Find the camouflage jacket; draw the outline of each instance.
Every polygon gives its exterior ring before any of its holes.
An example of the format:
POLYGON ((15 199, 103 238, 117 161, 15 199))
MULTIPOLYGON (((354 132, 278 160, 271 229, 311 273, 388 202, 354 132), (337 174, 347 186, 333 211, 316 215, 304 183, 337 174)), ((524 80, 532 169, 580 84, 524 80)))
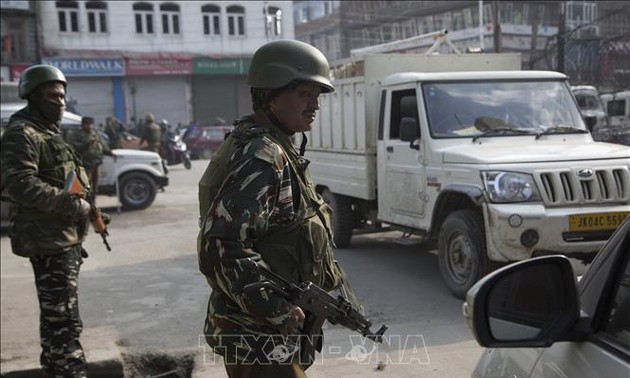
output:
POLYGON ((109 145, 110 149, 118 149, 122 148, 122 135, 124 131, 124 128, 122 124, 115 120, 113 120, 108 122, 105 126, 104 131, 107 135, 109 139, 109 145))
POLYGON ((315 191, 307 169, 308 161, 297 154, 289 137, 262 116, 244 119, 226 140, 213 159, 214 164, 226 165, 225 174, 222 184, 211 205, 200 230, 199 257, 200 268, 212 288, 205 328, 206 339, 216 353, 223 355, 226 360, 250 361, 255 358, 265 360, 280 344, 288 351, 297 351, 295 334, 287 339, 279 337, 279 327, 288 321, 291 305, 274 293, 243 293, 242 288, 247 284, 259 281, 261 277, 253 273, 255 264, 263 264, 293 282, 311 281, 328 291, 340 286, 341 275, 333 260, 330 209, 315 191))
POLYGON ((12 202, 12 223, 9 233, 14 254, 26 257, 57 254, 65 251, 80 243, 84 235, 85 220, 76 220, 75 215, 80 211, 77 199, 64 192, 65 179, 70 171, 75 171, 86 188, 88 179, 73 150, 62 138, 59 132, 59 125, 46 122, 27 106, 14 114, 11 118, 1 141, 1 154, 3 194, 12 202))
POLYGON ((96 130, 85 131, 81 129, 73 132, 69 137, 69 141, 79 155, 85 167, 89 169, 102 163, 103 155, 106 146, 96 130))
POLYGON ((160 126, 154 122, 150 122, 144 126, 144 130, 141 142, 146 141, 148 145, 148 149, 155 152, 159 152, 159 149, 161 144, 161 140, 162 134, 160 126))

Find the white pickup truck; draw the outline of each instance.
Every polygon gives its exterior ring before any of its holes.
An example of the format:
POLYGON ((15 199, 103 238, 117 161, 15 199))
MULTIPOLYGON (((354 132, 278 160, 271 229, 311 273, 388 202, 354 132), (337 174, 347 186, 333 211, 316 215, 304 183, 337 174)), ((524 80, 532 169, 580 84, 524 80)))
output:
POLYGON ((334 209, 333 223, 337 247, 348 247, 353 234, 381 229, 385 226, 419 236, 427 243, 437 243, 440 271, 446 284, 455 296, 462 298, 472 285, 491 270, 505 263, 548 254, 562 254, 572 258, 576 266, 588 264, 613 231, 630 212, 630 155, 627 146, 595 142, 588 131, 563 74, 543 71, 520 71, 520 57, 514 54, 418 55, 413 54, 375 54, 332 64, 335 92, 322 96, 321 109, 311 132, 306 154, 317 189, 334 209))

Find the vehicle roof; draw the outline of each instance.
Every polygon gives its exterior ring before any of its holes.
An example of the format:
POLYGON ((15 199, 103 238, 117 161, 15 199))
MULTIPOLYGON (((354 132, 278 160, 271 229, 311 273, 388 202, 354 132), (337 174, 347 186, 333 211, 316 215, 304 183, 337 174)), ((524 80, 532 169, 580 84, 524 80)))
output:
MULTIPOLYGON (((9 119, 13 114, 27 105, 27 102, 13 102, 9 103, 0 103, 0 110, 2 122, 3 123, 9 119)), ((63 124, 80 124, 82 117, 74 113, 67 111, 65 111, 64 115, 63 124)))
POLYGON ((597 90, 594 86, 590 85, 574 85, 576 86, 571 86, 571 90, 574 91, 593 91, 597 92, 597 90))
POLYGON ((422 72, 410 72, 398 73, 387 76, 384 81, 384 85, 392 85, 404 83, 422 81, 437 81, 444 82, 455 81, 459 82, 464 81, 487 80, 529 80, 534 79, 551 80, 565 80, 567 76, 559 72, 549 71, 527 71, 508 70, 504 71, 477 71, 455 72, 434 72, 430 73, 422 72))
POLYGON ((630 91, 621 91, 623 92, 619 92, 602 94, 601 97, 604 100, 621 99, 625 99, 630 98, 630 91))

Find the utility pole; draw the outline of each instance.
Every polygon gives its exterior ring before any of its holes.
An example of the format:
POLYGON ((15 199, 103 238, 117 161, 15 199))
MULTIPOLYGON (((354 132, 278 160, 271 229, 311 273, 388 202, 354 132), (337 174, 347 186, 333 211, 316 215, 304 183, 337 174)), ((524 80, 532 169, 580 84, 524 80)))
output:
POLYGON ((557 44, 558 48, 557 53, 557 71, 563 73, 565 72, 565 56, 566 24, 565 6, 564 2, 559 2, 560 10, 558 30, 558 39, 557 44))
POLYGON ((541 11, 542 5, 535 5, 535 16, 532 22, 532 35, 531 40, 530 55, 528 65, 529 70, 533 70, 535 65, 538 41, 539 22, 541 11))
POLYGON ((492 3, 493 18, 494 28, 493 26, 494 31, 493 35, 494 43, 494 53, 501 53, 501 27, 499 19, 499 1, 495 0, 492 3))

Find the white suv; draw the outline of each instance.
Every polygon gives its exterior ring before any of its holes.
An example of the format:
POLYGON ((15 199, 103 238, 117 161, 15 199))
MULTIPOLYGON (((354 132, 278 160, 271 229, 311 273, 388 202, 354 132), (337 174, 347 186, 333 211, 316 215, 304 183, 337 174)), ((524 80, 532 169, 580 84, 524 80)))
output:
MULTIPOLYGON (((169 182, 162 160, 157 153, 147 151, 124 149, 112 150, 116 157, 116 161, 110 156, 104 156, 103 163, 100 170, 98 194, 114 196, 118 192, 119 199, 124 208, 131 209, 143 209, 149 207, 155 200, 158 190, 163 190, 169 182)), ((0 107, 1 113, 1 129, 0 133, 4 133, 4 128, 8 122, 11 115, 23 107, 26 103, 1 103, 0 107)), ((81 116, 66 111, 62 121, 62 132, 64 136, 80 127, 81 116)), ((0 204, 1 210, 1 219, 3 224, 9 220, 7 203, 3 202, 0 204)))

